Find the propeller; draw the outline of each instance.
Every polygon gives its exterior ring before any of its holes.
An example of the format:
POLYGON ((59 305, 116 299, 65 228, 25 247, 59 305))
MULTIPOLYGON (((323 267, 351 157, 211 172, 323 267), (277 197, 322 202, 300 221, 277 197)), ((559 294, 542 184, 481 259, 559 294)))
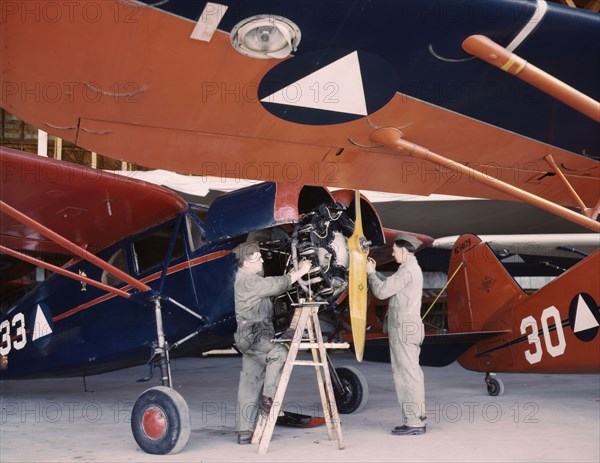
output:
POLYGON ((357 189, 355 192, 355 223, 353 233, 348 240, 349 262, 349 305, 351 321, 352 333, 356 357, 359 362, 362 362, 364 351, 366 331, 367 299, 367 290, 368 292, 366 266, 370 243, 365 237, 363 232, 360 201, 360 193, 357 189))

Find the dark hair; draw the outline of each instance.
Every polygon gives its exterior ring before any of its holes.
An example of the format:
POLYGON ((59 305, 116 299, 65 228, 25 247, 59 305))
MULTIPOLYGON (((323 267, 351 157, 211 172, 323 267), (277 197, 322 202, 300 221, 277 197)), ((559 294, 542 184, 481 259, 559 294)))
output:
POLYGON ((403 239, 396 239, 394 242, 395 245, 400 248, 404 248, 408 250, 410 252, 414 254, 416 250, 414 245, 408 241, 403 239))

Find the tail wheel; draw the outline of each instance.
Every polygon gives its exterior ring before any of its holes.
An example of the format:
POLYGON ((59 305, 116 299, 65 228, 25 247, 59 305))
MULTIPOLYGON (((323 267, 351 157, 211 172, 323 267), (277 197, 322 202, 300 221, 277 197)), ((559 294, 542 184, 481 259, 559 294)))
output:
POLYGON ((133 408, 131 422, 132 432, 135 440, 141 449, 148 453, 162 455, 179 452, 186 444, 189 438, 191 430, 190 418, 188 405, 180 394, 171 388, 163 386, 156 386, 143 392, 135 403, 133 408))
POLYGON ((503 395, 504 391, 504 385, 502 381, 494 377, 490 374, 491 375, 487 375, 485 380, 487 388, 488 394, 491 396, 499 396, 503 395))
POLYGON ((360 371, 353 367, 349 366, 336 368, 335 370, 338 376, 344 392, 343 394, 336 394, 336 403, 339 413, 344 414, 348 414, 358 412, 363 409, 367 402, 369 393, 368 384, 365 377, 360 371))

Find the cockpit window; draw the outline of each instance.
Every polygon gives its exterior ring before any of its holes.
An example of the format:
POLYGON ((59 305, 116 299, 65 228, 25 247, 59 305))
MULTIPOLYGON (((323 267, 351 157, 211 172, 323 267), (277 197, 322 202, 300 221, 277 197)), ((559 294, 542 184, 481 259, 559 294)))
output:
POLYGON ((203 224, 205 221, 205 219, 208 212, 208 207, 203 207, 195 205, 191 205, 190 209, 200 220, 203 224))
MULTIPOLYGON (((157 268, 163 265, 168 254, 169 247, 174 230, 175 225, 174 223, 140 239, 133 244, 134 258, 137 273, 143 273, 150 269, 157 268)), ((185 254, 182 234, 178 232, 173 252, 172 259, 175 259, 185 254)))
MULTIPOLYGON (((126 257, 124 251, 120 248, 113 253, 107 262, 118 269, 124 271, 122 272, 127 272, 126 257)), ((123 283, 123 281, 118 278, 107 271, 103 271, 101 278, 101 282, 110 286, 115 287, 123 283)))
POLYGON ((186 218, 188 238, 189 243, 191 251, 195 251, 204 245, 206 242, 204 230, 202 228, 189 214, 186 218))

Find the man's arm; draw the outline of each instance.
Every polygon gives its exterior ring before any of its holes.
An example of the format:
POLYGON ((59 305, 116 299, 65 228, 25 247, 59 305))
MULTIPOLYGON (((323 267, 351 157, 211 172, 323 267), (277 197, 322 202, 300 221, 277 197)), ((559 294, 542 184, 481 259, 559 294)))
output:
POLYGON ((308 273, 311 267, 311 265, 310 261, 306 260, 302 260, 299 264, 299 268, 296 270, 291 271, 288 275, 291 277, 291 283, 289 284, 292 284, 299 280, 300 278, 308 273))
POLYGON ((246 280, 245 285, 245 293, 249 294, 254 297, 270 297, 280 295, 302 276, 306 274, 310 269, 311 265, 309 261, 303 260, 300 264, 298 270, 291 271, 287 274, 280 276, 263 277, 256 275, 246 280))
POLYGON ((375 272, 372 273, 368 274, 368 282, 372 292, 378 299, 384 300, 389 298, 400 291, 404 286, 401 280, 394 275, 381 280, 375 272))
POLYGON ((252 297, 257 297, 257 298, 277 296, 283 293, 291 285, 290 274, 286 275, 266 277, 262 277, 257 275, 255 277, 248 280, 245 285, 245 292, 252 297))
POLYGON ((407 284, 406 278, 404 278, 397 272, 389 277, 378 274, 375 270, 375 261, 370 257, 367 263, 368 282, 372 292, 377 298, 382 300, 387 299, 394 295, 404 288, 407 284))

